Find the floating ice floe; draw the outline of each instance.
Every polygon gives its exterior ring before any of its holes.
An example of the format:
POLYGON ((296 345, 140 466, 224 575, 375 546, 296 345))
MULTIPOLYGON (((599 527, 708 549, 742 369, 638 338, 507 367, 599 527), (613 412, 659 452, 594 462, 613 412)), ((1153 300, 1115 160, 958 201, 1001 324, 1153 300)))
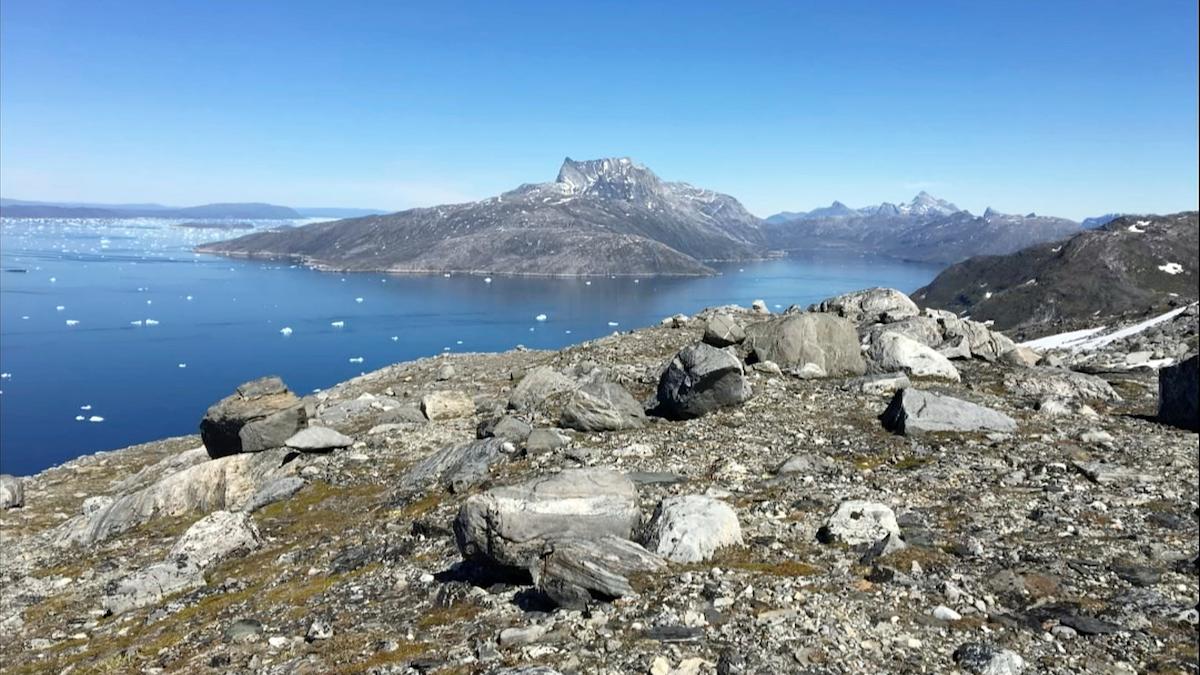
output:
POLYGON ((159 325, 160 322, 157 320, 148 318, 144 320, 144 324, 147 326, 154 326, 159 325))
POLYGON ((192 295, 187 295, 186 297, 185 295, 185 300, 190 301, 194 300, 192 295))
POLYGON ((57 281, 56 277, 50 277, 49 280, 49 282, 54 283, 57 281))
POLYGON ((485 277, 484 280, 485 283, 489 284, 493 282, 492 278, 490 277, 485 277))
POLYGON ((362 297, 356 297, 355 300, 355 302, 360 304, 364 302, 364 298, 362 297))
POLYGON ((105 418, 101 416, 94 415, 88 418, 88 422, 97 423, 104 422, 105 418))
POLYGON ((445 273, 442 275, 446 278, 450 278, 451 276, 451 274, 449 273, 445 273))
POLYGON ((29 315, 22 315, 21 318, 23 320, 27 320, 30 318, 29 315))
POLYGON ((151 305, 153 302, 153 301, 149 299, 145 301, 147 305, 151 305))
POLYGON ((0 379, 10 379, 12 376, 12 374, 8 372, 2 372, 4 373, 0 373, 0 379))
POLYGON ((65 310, 65 306, 61 305, 57 305, 55 309, 60 312, 65 310))
POLYGON ((587 281, 585 281, 585 285, 589 286, 593 283, 589 280, 587 281))
POLYGON ((85 417, 81 415, 77 415, 74 419, 80 422, 85 421, 85 417))
POLYGON ((399 338, 398 336, 391 336, 391 341, 396 342, 400 339, 399 338))
POLYGON ((353 357, 349 358, 349 362, 354 363, 363 363, 364 361, 364 357, 358 356, 360 357, 353 357))
POLYGON ((611 327, 615 327, 619 326, 619 322, 611 321, 610 321, 606 324, 611 327))
POLYGON ((140 320, 134 320, 130 322, 130 325, 137 326, 142 326, 144 321, 140 320))
POLYGON ((1159 270, 1171 275, 1176 275, 1182 273, 1184 269, 1181 264, 1173 262, 1169 262, 1162 265, 1158 266, 1159 270))
POLYGON ((340 320, 338 321, 333 321, 330 325, 335 328, 340 328, 344 327, 345 323, 344 321, 340 320))
POLYGON ((187 368, 187 364, 185 363, 180 363, 176 365, 178 366, 177 367, 181 369, 187 368))
POLYGON ((67 326, 75 326, 79 324, 78 320, 71 319, 67 319, 65 322, 67 326))
POLYGON ((633 283, 637 284, 640 283, 640 280, 638 279, 634 279, 633 282, 633 283))
POLYGON ((279 331, 283 336, 288 336, 292 335, 293 331, 292 327, 284 327, 279 331))
POLYGON ((80 405, 80 410, 87 411, 91 410, 92 409, 92 405, 90 404, 80 405))
POLYGON ((543 322, 547 321, 548 317, 546 314, 540 314, 535 317, 535 320, 539 322, 543 322))

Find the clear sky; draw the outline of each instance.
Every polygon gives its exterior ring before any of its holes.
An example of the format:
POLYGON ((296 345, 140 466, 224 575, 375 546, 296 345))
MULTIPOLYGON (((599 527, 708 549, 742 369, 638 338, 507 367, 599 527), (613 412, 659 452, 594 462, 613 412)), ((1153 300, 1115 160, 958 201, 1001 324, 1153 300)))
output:
POLYGON ((563 157, 631 156, 665 177, 734 194, 758 215, 811 208, 838 199, 852 205, 904 200, 922 188, 978 213, 986 207, 1080 218, 1110 211, 1163 212, 1198 208, 1197 3, 1193 1, 967 2, 528 2, 437 3, 175 0, 105 2, 4 0, 0 4, 0 194, 12 198, 65 201, 195 203, 222 201, 266 201, 296 206, 352 206, 394 209, 487 197, 525 182, 552 180, 563 157))

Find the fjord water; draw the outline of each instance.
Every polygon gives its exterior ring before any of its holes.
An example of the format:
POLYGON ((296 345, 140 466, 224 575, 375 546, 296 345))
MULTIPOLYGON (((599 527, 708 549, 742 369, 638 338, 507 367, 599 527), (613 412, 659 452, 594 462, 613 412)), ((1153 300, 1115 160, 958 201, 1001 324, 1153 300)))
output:
POLYGON ((195 244, 239 233, 181 228, 161 219, 97 220, 0 220, 0 445, 0 471, 26 475, 84 454, 196 431, 206 407, 242 382, 265 374, 278 374, 297 392, 306 393, 393 363, 448 352, 503 351, 518 345, 545 350, 655 323, 665 316, 730 303, 746 305, 759 297, 775 308, 810 303, 844 291, 879 285, 911 291, 933 279, 937 267, 883 259, 826 255, 724 265, 720 276, 704 278, 646 278, 540 279, 460 275, 427 277, 324 273, 270 262, 232 260, 192 253, 195 244))

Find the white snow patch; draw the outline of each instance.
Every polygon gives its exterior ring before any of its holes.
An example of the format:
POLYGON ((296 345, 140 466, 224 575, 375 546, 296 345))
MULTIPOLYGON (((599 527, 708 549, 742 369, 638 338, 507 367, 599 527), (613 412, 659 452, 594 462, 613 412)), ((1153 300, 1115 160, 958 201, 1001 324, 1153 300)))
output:
POLYGON ((1194 304, 1175 309, 1158 316, 1146 320, 1105 334, 1100 334, 1105 330, 1106 326, 1069 332, 1048 336, 1023 343, 1021 345, 1036 349, 1068 349, 1074 351, 1088 351, 1097 349, 1116 341, 1142 332, 1154 326, 1170 320, 1186 311, 1194 304))

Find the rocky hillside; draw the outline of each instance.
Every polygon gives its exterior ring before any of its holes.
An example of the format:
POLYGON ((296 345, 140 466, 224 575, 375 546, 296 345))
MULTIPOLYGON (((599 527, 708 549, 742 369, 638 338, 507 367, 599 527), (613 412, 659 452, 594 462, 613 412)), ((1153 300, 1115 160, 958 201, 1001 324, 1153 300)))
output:
MULTIPOLYGON (((25 479, 0 478, 0 629, 0 662, 6 672, 471 673, 542 675, 577 673, 1196 672, 1198 443, 1195 433, 1159 422, 1159 382, 1152 369, 1132 369, 1107 379, 1041 364, 1047 359, 974 321, 918 307, 899 292, 874 289, 776 315, 728 306, 552 352, 450 355, 392 366, 300 399, 273 377, 247 383, 202 414, 201 434, 88 456, 25 479)), ((1163 377, 1162 409, 1174 425, 1195 419, 1195 357, 1163 377)))
POLYGON ((407 273, 456 272, 536 275, 701 275, 713 273, 705 261, 749 259, 765 254, 759 221, 731 197, 685 184, 662 181, 648 169, 626 158, 579 161, 566 159, 555 182, 526 185, 488 200, 315 224, 300 228, 261 233, 199 247, 199 251, 226 255, 293 259, 319 268, 352 271, 379 271, 407 273))
POLYGON ((997 328, 1035 335, 1088 327, 1108 317, 1191 302, 1197 300, 1200 262, 1197 211, 1164 216, 1121 216, 1098 229, 1082 232, 1065 241, 1036 245, 1010 255, 976 257, 950 267, 912 297, 922 305, 948 309, 982 321, 992 321, 997 328))
POLYGON ((838 202, 830 206, 805 213, 782 213, 767 218, 763 229, 768 243, 772 248, 790 251, 848 250, 923 262, 951 264, 976 255, 1007 254, 1037 243, 1062 239, 1079 231, 1081 225, 1071 220, 1045 216, 1004 214, 989 208, 981 217, 921 191, 911 202, 899 205, 888 203, 855 209, 838 202))

